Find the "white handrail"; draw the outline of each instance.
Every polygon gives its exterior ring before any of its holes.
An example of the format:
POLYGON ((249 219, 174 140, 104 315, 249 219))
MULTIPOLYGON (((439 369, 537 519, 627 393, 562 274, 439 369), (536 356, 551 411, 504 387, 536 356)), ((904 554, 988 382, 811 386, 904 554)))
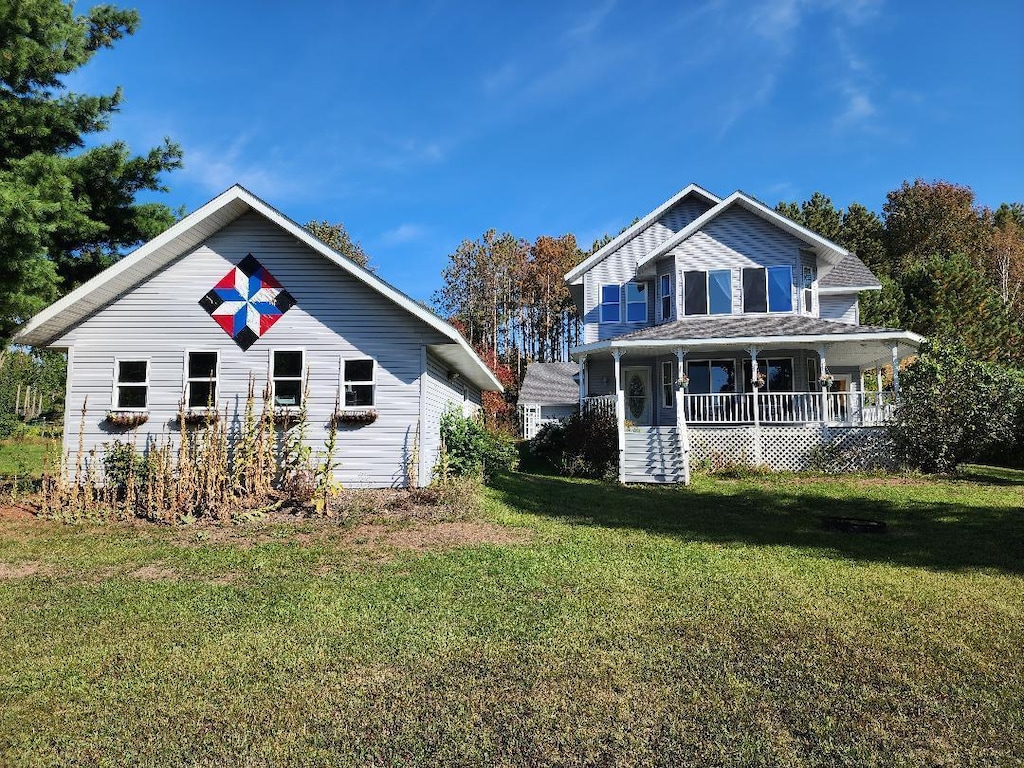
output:
MULTIPOLYGON (((895 409, 895 398, 892 392, 829 392, 823 400, 820 391, 812 392, 759 392, 757 399, 757 420, 762 424, 793 424, 825 422, 836 425, 880 425, 892 419, 895 409), (822 412, 824 402, 827 410, 824 419, 822 412)), ((693 424, 752 424, 755 420, 753 394, 688 394, 681 396, 684 405, 686 421, 693 424)))

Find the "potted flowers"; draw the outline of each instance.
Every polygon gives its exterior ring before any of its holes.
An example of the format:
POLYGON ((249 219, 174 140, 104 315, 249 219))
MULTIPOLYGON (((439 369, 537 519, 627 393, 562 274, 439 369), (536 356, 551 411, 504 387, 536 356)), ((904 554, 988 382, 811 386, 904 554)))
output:
POLYGON ((141 425, 148 421, 148 413, 144 411, 125 411, 113 410, 107 412, 105 419, 107 423, 114 427, 122 429, 130 429, 141 425))
POLYGON ((752 386, 757 389, 763 388, 766 384, 766 378, 764 372, 757 370, 756 374, 752 376, 751 383, 752 386))
POLYGON ((687 374, 681 372, 676 380, 675 385, 676 390, 685 390, 689 383, 689 378, 687 374))
POLYGON ((819 384, 822 388, 831 389, 833 385, 835 380, 833 375, 826 371, 819 378, 819 384))

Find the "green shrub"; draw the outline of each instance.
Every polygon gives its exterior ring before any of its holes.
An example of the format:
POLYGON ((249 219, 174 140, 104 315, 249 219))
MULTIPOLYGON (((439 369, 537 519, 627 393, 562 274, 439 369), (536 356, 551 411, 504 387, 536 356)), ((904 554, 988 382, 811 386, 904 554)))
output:
POLYGON ((450 477, 481 477, 488 481, 498 471, 515 469, 518 462, 518 452, 512 437, 501 432, 488 430, 480 419, 464 415, 458 407, 449 407, 442 416, 440 425, 442 452, 437 474, 441 480, 450 477))
POLYGON ((618 431, 614 414, 588 411, 574 414, 566 420, 545 424, 529 444, 529 450, 535 458, 549 465, 553 469, 570 476, 605 479, 615 477, 618 469, 618 431))
POLYGON ((129 479, 133 479, 134 486, 143 486, 149 474, 149 467, 145 455, 139 452, 132 444, 119 441, 112 441, 104 444, 103 465, 105 483, 119 490, 124 490, 129 484, 129 479))

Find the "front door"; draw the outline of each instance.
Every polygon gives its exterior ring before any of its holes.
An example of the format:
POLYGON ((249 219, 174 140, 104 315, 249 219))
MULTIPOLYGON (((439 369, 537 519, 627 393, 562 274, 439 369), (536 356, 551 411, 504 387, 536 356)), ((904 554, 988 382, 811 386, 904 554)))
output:
POLYGON ((635 425, 647 426, 651 425, 652 405, 652 398, 650 382, 650 368, 644 367, 624 368, 625 419, 635 425))

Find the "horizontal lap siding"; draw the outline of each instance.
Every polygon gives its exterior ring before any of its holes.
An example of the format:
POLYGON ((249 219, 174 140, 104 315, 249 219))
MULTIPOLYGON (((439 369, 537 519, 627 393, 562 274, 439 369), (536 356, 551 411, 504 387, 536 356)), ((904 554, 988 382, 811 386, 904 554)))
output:
MULTIPOLYGON (((708 210, 710 206, 705 202, 689 198, 672 207, 665 215, 628 241, 587 272, 584 277, 584 342, 587 343, 637 330, 654 323, 653 299, 648 298, 648 321, 644 323, 600 323, 600 285, 609 283, 620 284, 630 281, 635 275, 638 260, 708 210)), ((625 296, 622 290, 620 310, 621 317, 625 317, 625 296)))
POLYGON ((676 259, 676 306, 681 306, 681 274, 688 270, 710 270, 731 269, 733 288, 733 314, 742 314, 742 289, 741 270, 745 267, 792 266, 793 282, 791 289, 794 311, 799 305, 797 288, 801 280, 802 257, 800 252, 803 242, 741 207, 734 205, 670 252, 676 259))
POLYGON ((840 294, 838 295, 827 295, 819 296, 819 311, 820 318, 834 320, 853 325, 858 325, 858 294, 840 294))
POLYGON ((66 448, 77 447, 80 421, 86 451, 113 439, 130 439, 130 433, 108 431, 101 421, 112 404, 114 358, 150 359, 150 420, 138 430, 137 442, 142 446, 148 437, 177 436, 173 423, 184 386, 184 349, 208 349, 220 352, 219 406, 228 408, 229 421, 242 418, 250 374, 255 378, 258 396, 267 381, 271 349, 305 349, 310 388, 308 442, 314 452, 322 451, 339 388, 340 358, 371 357, 377 361, 375 399, 379 417, 372 425, 339 429, 337 478, 349 485, 393 486, 405 484, 419 415, 419 382, 423 346, 448 340, 352 276, 346 274, 254 212, 241 217, 192 251, 73 329, 61 343, 74 347, 67 402, 69 427, 65 439, 66 448), (198 304, 198 300, 248 253, 252 253, 299 302, 260 339, 244 353, 198 304), (79 413, 88 395, 88 411, 83 421, 79 413))
POLYGON ((425 387, 424 435, 421 448, 427 476, 419 480, 423 484, 428 484, 433 478, 433 473, 439 454, 441 442, 440 435, 440 424, 441 416, 450 405, 462 408, 468 396, 469 410, 478 411, 481 405, 481 391, 470 383, 463 380, 453 383, 449 381, 447 365, 428 353, 425 387))

